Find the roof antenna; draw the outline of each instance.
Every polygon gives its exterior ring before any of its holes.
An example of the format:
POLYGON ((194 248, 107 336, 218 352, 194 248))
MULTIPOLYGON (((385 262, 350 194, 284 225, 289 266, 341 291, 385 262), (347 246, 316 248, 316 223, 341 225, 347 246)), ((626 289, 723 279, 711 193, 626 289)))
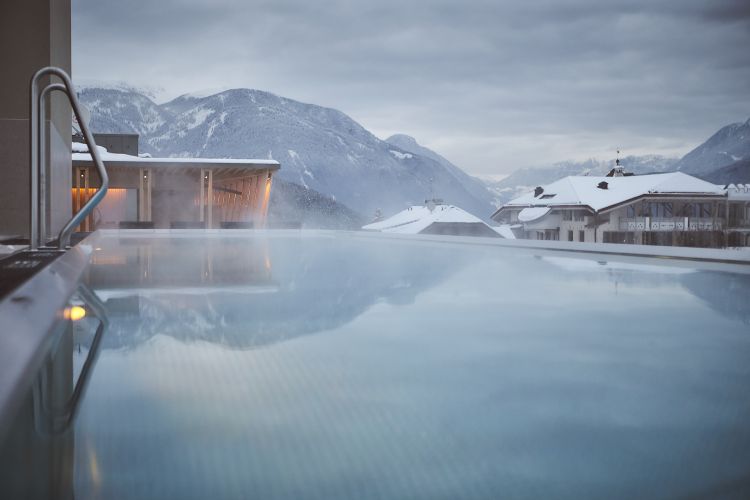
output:
POLYGON ((618 149, 615 151, 617 152, 616 161, 616 165, 612 173, 613 175, 611 176, 617 176, 615 177, 624 176, 624 172, 623 168, 620 164, 620 160, 619 156, 620 154, 620 150, 618 149))

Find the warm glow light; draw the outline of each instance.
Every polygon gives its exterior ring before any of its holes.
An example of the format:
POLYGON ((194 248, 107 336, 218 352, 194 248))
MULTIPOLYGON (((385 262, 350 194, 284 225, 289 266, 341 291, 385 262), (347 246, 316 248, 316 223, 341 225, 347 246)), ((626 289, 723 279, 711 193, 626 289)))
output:
POLYGON ((84 307, 78 306, 72 306, 64 309, 64 315, 65 319, 68 319, 72 321, 78 321, 82 319, 86 316, 86 311, 84 307))
POLYGON ((101 475, 98 462, 98 458, 93 446, 89 443, 87 447, 88 448, 89 468, 89 472, 90 478, 94 491, 97 493, 101 485, 101 475))

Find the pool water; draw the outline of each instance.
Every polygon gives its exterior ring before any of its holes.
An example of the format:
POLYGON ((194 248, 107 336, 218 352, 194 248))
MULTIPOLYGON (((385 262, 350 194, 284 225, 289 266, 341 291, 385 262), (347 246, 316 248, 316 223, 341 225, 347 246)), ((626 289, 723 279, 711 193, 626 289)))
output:
MULTIPOLYGON (((750 275, 653 260, 555 254, 488 246, 301 232, 222 238, 104 236, 99 240, 86 280, 107 304, 110 326, 75 427, 74 484, 75 498, 431 499, 564 498, 747 498, 750 487, 750 275)), ((86 356, 87 336, 80 334, 77 364, 86 356)))

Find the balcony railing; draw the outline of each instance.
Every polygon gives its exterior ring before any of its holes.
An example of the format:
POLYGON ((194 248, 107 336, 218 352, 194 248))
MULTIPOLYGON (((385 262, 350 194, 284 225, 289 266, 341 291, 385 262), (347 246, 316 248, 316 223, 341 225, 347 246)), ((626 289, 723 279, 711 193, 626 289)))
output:
POLYGON ((619 218, 619 231, 704 231, 721 230, 723 227, 723 221, 710 218, 679 217, 677 218, 660 218, 641 217, 637 218, 619 218))

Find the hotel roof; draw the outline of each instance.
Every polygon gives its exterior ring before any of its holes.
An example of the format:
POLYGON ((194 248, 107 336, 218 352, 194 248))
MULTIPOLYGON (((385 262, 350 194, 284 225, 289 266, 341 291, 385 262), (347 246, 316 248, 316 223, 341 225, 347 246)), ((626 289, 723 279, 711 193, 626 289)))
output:
POLYGON ((412 206, 386 219, 363 226, 363 230, 403 234, 417 234, 423 232, 435 224, 448 224, 477 225, 486 226, 485 234, 497 234, 506 238, 513 238, 512 232, 505 228, 500 229, 491 227, 477 217, 456 206, 445 204, 437 204, 431 208, 427 206, 412 206))
MULTIPOLYGON (((256 170, 276 170, 280 169, 280 163, 274 160, 260 159, 201 158, 154 158, 146 156, 137 156, 108 152, 105 148, 97 146, 101 160, 108 166, 118 167, 147 168, 201 168, 209 169, 218 168, 226 168, 256 170)), ((93 163, 87 145, 74 142, 72 156, 73 166, 88 166, 93 163)))
POLYGON ((560 206, 589 208, 594 211, 599 212, 640 197, 648 195, 659 195, 672 196, 681 195, 718 197, 725 195, 725 188, 680 172, 672 173, 616 177, 570 176, 541 187, 542 191, 530 192, 511 201, 501 207, 496 213, 508 208, 543 207, 551 208, 560 206))

